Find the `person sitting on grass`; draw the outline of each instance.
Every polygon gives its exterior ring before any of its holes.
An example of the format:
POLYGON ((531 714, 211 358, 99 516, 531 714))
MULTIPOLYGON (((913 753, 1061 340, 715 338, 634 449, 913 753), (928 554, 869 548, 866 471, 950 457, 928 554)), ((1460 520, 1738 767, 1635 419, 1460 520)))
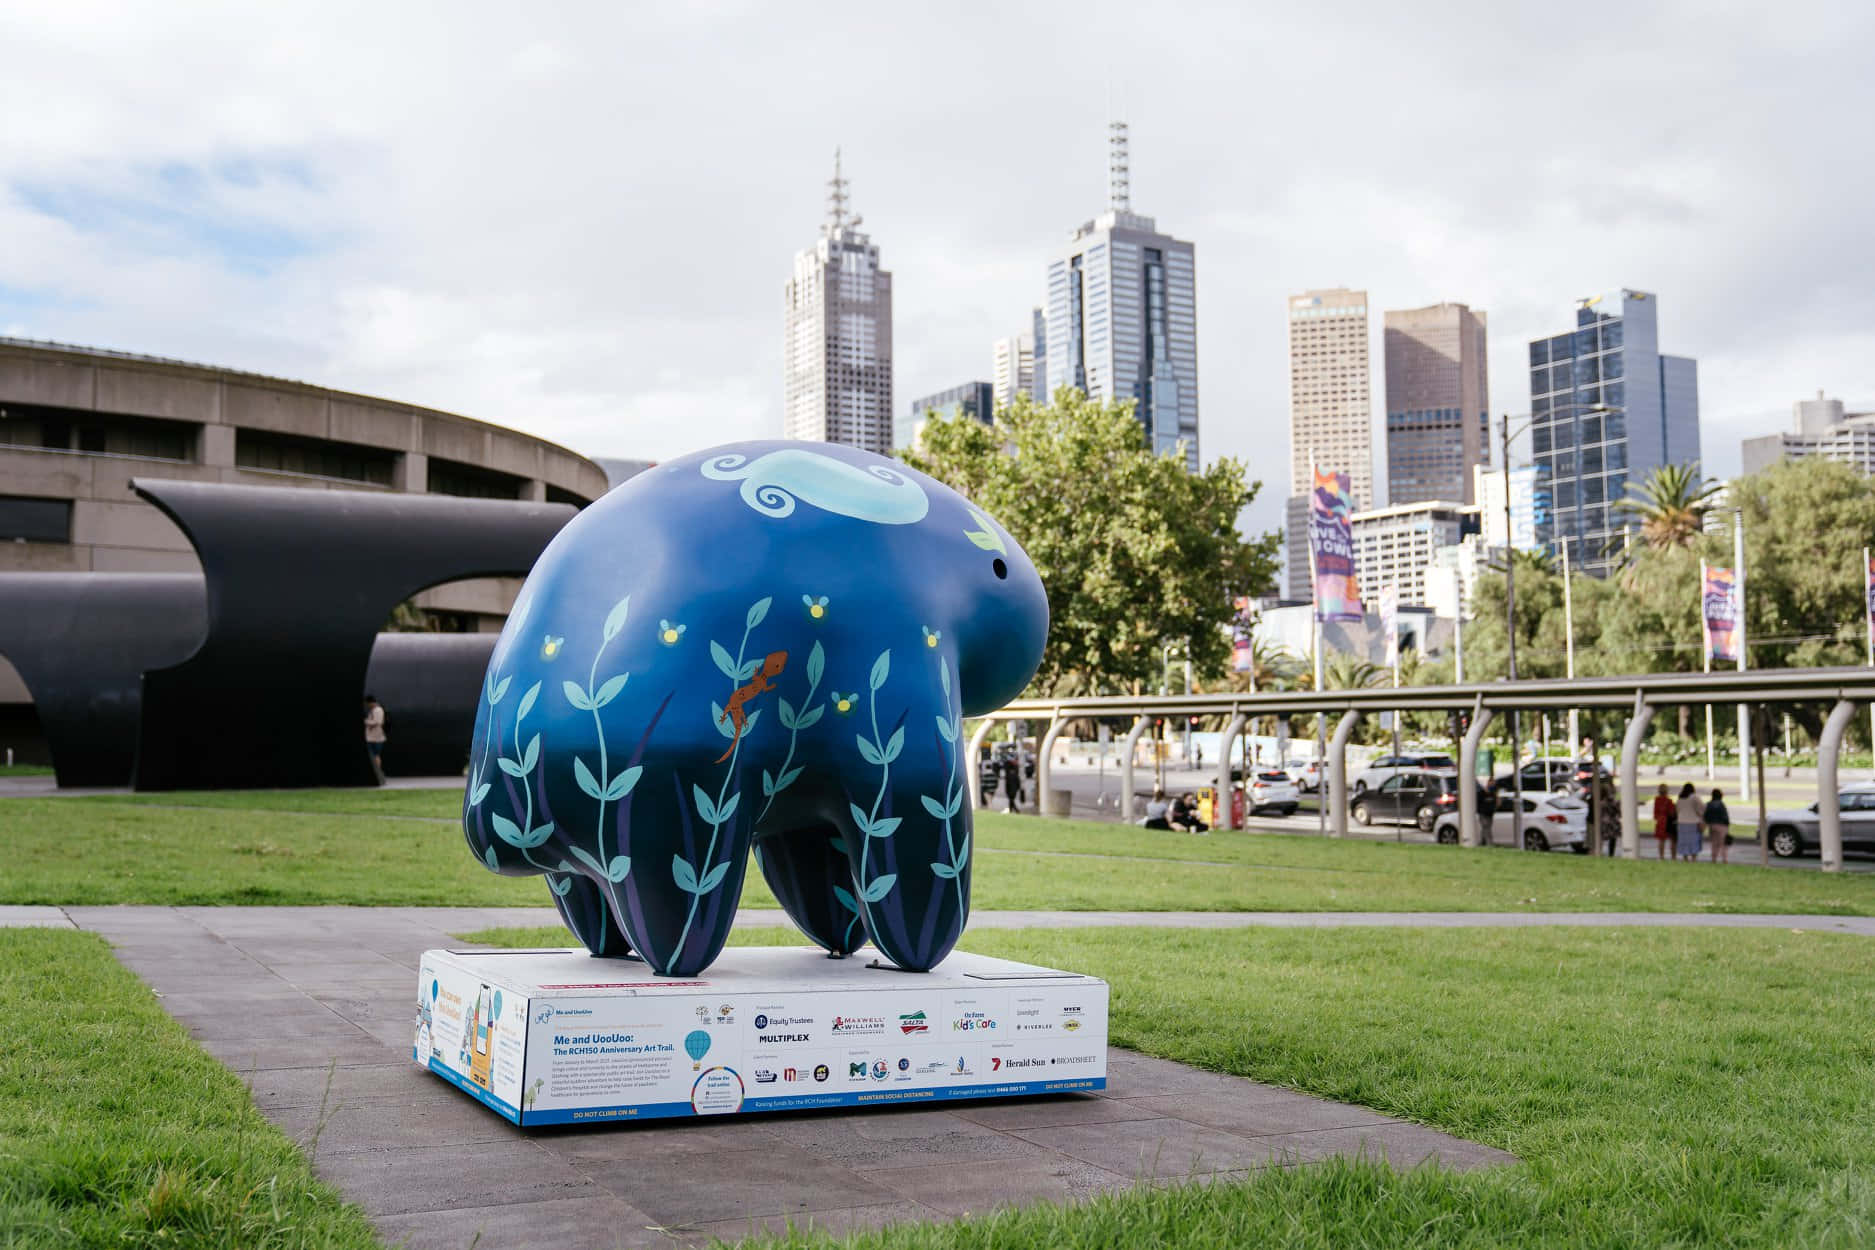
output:
POLYGON ((1144 828, 1166 831, 1171 831, 1169 819, 1171 805, 1166 798, 1165 792, 1162 787, 1156 787, 1146 809, 1145 817, 1142 823, 1144 828))
POLYGON ((1206 833, 1209 827, 1199 818, 1194 796, 1189 793, 1182 793, 1172 803, 1169 816, 1170 827, 1175 830, 1193 833, 1206 833))
POLYGON ((1712 863, 1729 863, 1729 838, 1730 822, 1729 813, 1723 801, 1723 791, 1715 787, 1703 813, 1706 835, 1710 838, 1712 847, 1712 863))
POLYGON ((1667 857, 1669 844, 1673 837, 1676 817, 1676 808, 1668 785, 1664 782, 1659 785, 1653 806, 1654 835, 1657 847, 1657 858, 1664 861, 1667 857))

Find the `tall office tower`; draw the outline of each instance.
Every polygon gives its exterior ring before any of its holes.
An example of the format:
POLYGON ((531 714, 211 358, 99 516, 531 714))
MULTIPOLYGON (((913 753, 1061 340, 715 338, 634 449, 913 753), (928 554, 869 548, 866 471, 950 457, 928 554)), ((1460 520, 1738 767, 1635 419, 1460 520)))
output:
POLYGON ((1649 293, 1625 289, 1578 301, 1575 330, 1530 343, 1531 438, 1534 462, 1547 471, 1551 494, 1549 520, 1541 535, 1553 551, 1565 535, 1571 540, 1571 563, 1599 576, 1614 566, 1625 520, 1615 506, 1630 482, 1640 482, 1659 466, 1700 460, 1696 361, 1658 351, 1657 299, 1649 293))
POLYGON ((1050 397, 1050 390, 1047 378, 1046 357, 1047 343, 1046 316, 1042 307, 1035 307, 1032 311, 1032 341, 1034 345, 1033 374, 1031 393, 1036 402, 1046 404, 1050 397))
POLYGON ((1489 463, 1488 379, 1486 361, 1486 317, 1463 304, 1446 302, 1414 310, 1390 310, 1383 314, 1387 472, 1389 506, 1434 500, 1474 503, 1472 467, 1489 463))
POLYGON ((1199 464, 1198 366, 1196 341, 1194 245, 1158 232, 1154 219, 1131 211, 1126 124, 1117 122, 1110 125, 1110 204, 1107 212, 1081 225, 1049 266, 1045 349, 1048 388, 1072 385, 1096 400, 1133 400, 1149 446, 1159 453, 1172 452, 1183 440, 1188 469, 1196 471, 1199 464))
POLYGON ((848 212, 847 186, 836 150, 834 177, 829 184, 829 215, 814 246, 796 254, 793 275, 785 288, 784 433, 789 438, 845 443, 889 455, 893 440, 892 319, 892 276, 880 268, 879 248, 859 228, 864 219, 848 212))
POLYGON ((1035 341, 1033 335, 1027 332, 997 340, 993 345, 992 378, 994 406, 999 408, 1009 405, 1018 394, 1026 396, 1033 394, 1035 365, 1035 341))
POLYGON ((1312 463, 1323 471, 1347 471, 1356 512, 1373 507, 1367 293, 1337 288, 1304 292, 1288 299, 1291 372, 1291 491, 1285 527, 1288 598, 1309 599, 1307 523, 1312 463))

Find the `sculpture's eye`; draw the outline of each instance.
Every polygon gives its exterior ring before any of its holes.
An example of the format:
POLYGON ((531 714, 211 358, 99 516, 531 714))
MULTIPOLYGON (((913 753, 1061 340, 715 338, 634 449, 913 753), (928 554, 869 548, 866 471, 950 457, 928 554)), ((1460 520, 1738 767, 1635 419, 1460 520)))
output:
POLYGON ((993 560, 992 568, 995 575, 999 580, 1006 579, 1008 574, 1007 566, 1005 561, 999 557, 993 560))

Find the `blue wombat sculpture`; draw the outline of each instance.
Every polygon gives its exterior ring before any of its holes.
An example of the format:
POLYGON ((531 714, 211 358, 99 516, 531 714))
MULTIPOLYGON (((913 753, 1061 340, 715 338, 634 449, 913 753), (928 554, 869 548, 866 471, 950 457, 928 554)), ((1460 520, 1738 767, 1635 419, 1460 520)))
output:
POLYGON ((835 956, 871 941, 899 967, 924 972, 945 958, 962 933, 968 912, 972 840, 961 721, 1013 699, 1035 674, 1048 628, 1047 599, 1032 563, 1001 527, 949 488, 896 462, 843 445, 767 441, 730 445, 654 467, 589 506, 552 541, 529 576, 492 655, 476 723, 462 823, 471 848, 496 873, 546 876, 566 924, 595 955, 637 954, 663 975, 690 976, 709 966, 727 941, 751 848, 771 889, 801 930, 835 956))

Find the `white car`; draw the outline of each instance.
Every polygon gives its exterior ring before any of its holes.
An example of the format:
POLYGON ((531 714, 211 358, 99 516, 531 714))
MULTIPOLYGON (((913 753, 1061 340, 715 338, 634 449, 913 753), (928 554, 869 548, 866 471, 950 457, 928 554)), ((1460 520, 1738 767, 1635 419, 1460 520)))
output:
MULTIPOLYGON (((1587 803, 1563 794, 1538 795, 1526 792, 1523 797, 1522 831, 1526 849, 1540 851, 1566 848, 1578 854, 1587 854, 1590 809, 1587 803)), ((1514 845, 1514 827, 1513 796, 1507 791, 1497 797, 1497 809, 1492 816, 1490 844, 1514 845)), ((1459 816, 1455 811, 1439 816, 1434 825, 1435 840, 1446 845, 1461 842, 1459 816)))
POLYGON ((1292 759, 1283 766, 1282 771, 1300 791, 1312 793, 1318 791, 1321 786, 1321 764, 1316 760, 1292 759))
POLYGON ((1299 805, 1299 791, 1285 771, 1271 769, 1257 772, 1251 780, 1247 795, 1247 806, 1252 815, 1273 810, 1285 816, 1293 814, 1299 805))
POLYGON ((1355 776, 1352 785, 1353 795, 1359 795, 1370 789, 1378 789, 1383 782, 1396 775, 1424 770, 1443 772, 1455 770, 1456 763, 1448 753, 1407 753, 1398 755, 1384 755, 1373 760, 1355 776))

